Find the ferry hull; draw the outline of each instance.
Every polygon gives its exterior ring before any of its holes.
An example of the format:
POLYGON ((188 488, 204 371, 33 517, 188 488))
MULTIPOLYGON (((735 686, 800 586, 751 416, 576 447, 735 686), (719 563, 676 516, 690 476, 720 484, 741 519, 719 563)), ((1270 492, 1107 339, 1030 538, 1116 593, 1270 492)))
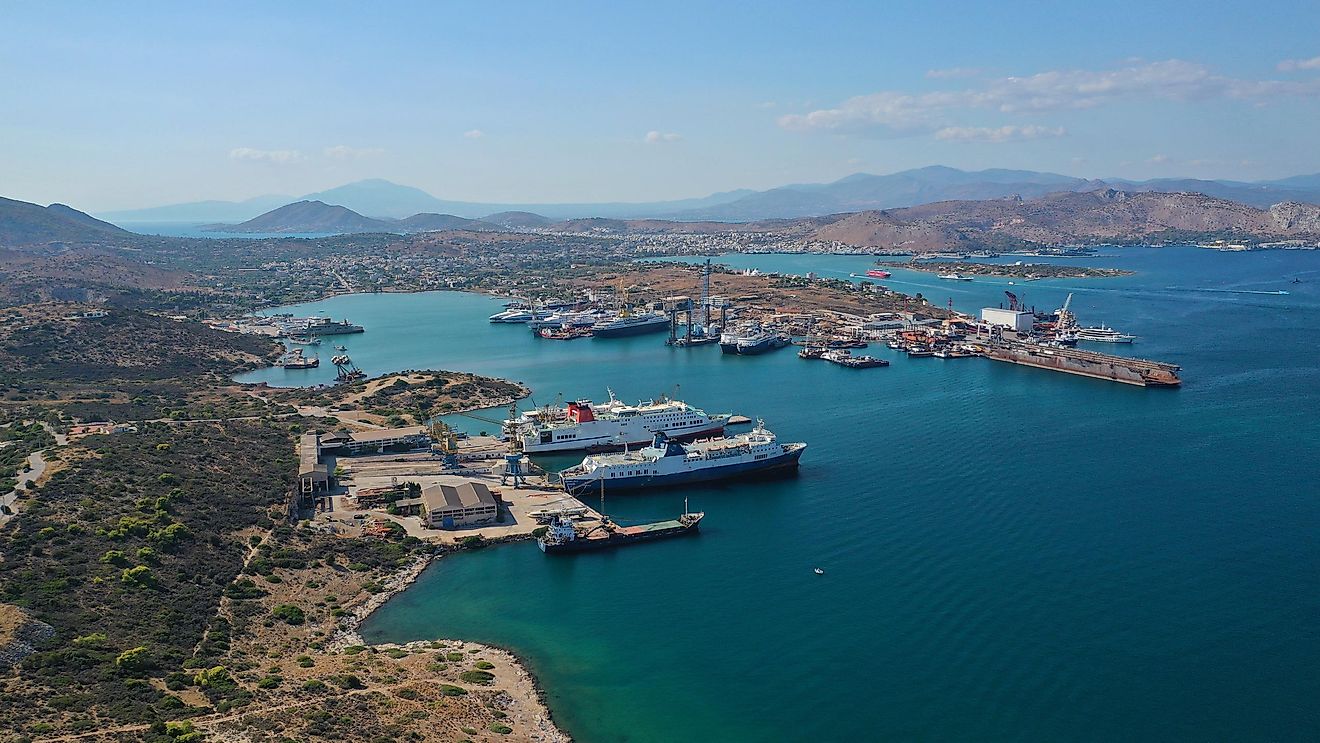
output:
POLYGON ((598 338, 612 338, 633 336, 668 331, 668 322, 653 322, 640 324, 617 328, 610 328, 606 329, 598 328, 593 329, 593 335, 598 338))
MULTIPOLYGON (((742 476, 768 476, 787 473, 796 470, 805 447, 798 447, 770 459, 732 464, 724 466, 709 467, 682 472, 606 479, 608 492, 649 488, 688 485, 726 480, 742 476)), ((602 481, 590 475, 566 478, 562 482, 565 490, 575 495, 599 492, 602 481)))
MULTIPOLYGON (((648 444, 654 436, 653 432, 647 431, 644 438, 628 442, 626 446, 617 442, 618 435, 603 435, 595 437, 561 441, 544 444, 523 440, 523 452, 530 454, 535 454, 576 451, 601 452, 620 451, 626 448, 635 448, 648 444)), ((682 432, 664 431, 668 437, 680 441, 688 441, 721 434, 725 428, 723 424, 718 424, 695 431, 682 432)))

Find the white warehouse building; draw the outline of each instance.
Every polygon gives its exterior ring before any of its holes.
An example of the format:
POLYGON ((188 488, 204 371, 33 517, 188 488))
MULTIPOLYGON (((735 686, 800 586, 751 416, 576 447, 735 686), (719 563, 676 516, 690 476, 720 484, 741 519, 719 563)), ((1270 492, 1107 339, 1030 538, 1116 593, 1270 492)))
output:
POLYGON ((1030 312, 1017 310, 1007 310, 999 308, 982 308, 981 313, 981 320, 990 325, 1005 327, 1020 332, 1029 332, 1033 329, 1034 314, 1030 312))

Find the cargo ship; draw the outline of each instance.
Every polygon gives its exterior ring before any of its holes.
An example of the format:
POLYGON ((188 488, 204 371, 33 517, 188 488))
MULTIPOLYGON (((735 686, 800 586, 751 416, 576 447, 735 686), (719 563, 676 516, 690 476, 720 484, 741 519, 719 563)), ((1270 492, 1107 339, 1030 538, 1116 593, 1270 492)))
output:
POLYGON ((676 519, 629 526, 621 526, 613 523, 605 516, 599 524, 580 531, 570 516, 563 514, 553 516, 545 534, 538 538, 538 546, 544 554, 566 554, 627 545, 647 541, 697 534, 700 522, 705 517, 703 512, 690 513, 686 511, 676 519))
POLYGON ((775 435, 759 423, 751 432, 734 436, 696 442, 686 445, 670 439, 662 433, 657 433, 650 446, 635 451, 585 457, 582 463, 560 473, 561 482, 566 491, 574 495, 601 490, 607 484, 612 489, 632 489, 689 484, 794 470, 807 445, 803 443, 780 443, 775 435))
POLYGON ((611 390, 608 402, 598 404, 587 400, 575 401, 558 410, 548 407, 526 412, 515 420, 505 421, 506 427, 512 428, 517 442, 525 453, 536 454, 560 451, 589 450, 603 451, 643 445, 651 441, 658 432, 675 439, 690 439, 722 434, 728 416, 709 414, 682 401, 664 399, 647 401, 632 405, 618 401, 611 390))
POLYGON ((1151 387, 1176 387, 1181 384, 1180 367, 1173 364, 1104 354, 1079 349, 1005 340, 988 344, 981 349, 982 353, 991 359, 1135 385, 1151 387))
POLYGON ((336 322, 328 318, 310 318, 302 334, 306 336, 336 335, 361 333, 365 330, 362 326, 352 324, 347 320, 336 322))

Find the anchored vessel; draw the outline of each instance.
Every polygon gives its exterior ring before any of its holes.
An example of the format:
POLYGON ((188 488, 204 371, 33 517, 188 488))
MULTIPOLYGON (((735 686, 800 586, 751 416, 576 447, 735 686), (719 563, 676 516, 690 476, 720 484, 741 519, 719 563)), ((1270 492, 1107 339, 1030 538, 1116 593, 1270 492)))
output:
POLYGON ((1135 339, 1135 335, 1125 334, 1104 325, 1094 327, 1078 328, 1075 332, 1076 339, 1083 341, 1117 343, 1132 343, 1135 339))
POLYGON ((303 355, 302 349, 295 349, 281 359, 280 364, 286 369, 307 369, 319 367, 319 358, 316 356, 307 357, 303 355))
POLYGON ((361 333, 365 331, 362 326, 352 324, 347 320, 336 322, 328 318, 309 318, 306 328, 302 331, 304 336, 317 336, 361 333))
POLYGON ((685 445, 670 439, 662 433, 657 433, 651 445, 636 451, 587 457, 578 465, 560 472, 564 489, 573 494, 596 491, 608 484, 611 489, 631 489, 714 481, 738 476, 796 469, 806 443, 780 443, 775 435, 759 423, 753 431, 735 436, 703 441, 685 445))
POLYGON ((601 320, 592 326, 592 332, 595 337, 602 338, 621 337, 666 331, 669 326, 669 320, 664 314, 654 313, 644 313, 640 314, 623 314, 613 319, 601 320))
POLYGON ((727 416, 708 414, 704 411, 677 400, 656 400, 630 405, 618 401, 611 390, 608 402, 598 404, 585 399, 571 402, 561 409, 544 408, 528 412, 505 424, 512 426, 524 452, 531 454, 559 451, 616 449, 648 443, 659 432, 677 440, 716 435, 723 432, 727 416))
POLYGON ((983 349, 984 355, 992 359, 1136 385, 1155 387, 1175 387, 1181 384, 1180 367, 1174 364, 1116 356, 1078 349, 1004 340, 986 345, 983 349))
POLYGON ((849 368, 867 368, 889 366, 889 362, 869 355, 852 355, 848 349, 836 349, 822 352, 819 358, 849 368))
POLYGON ((720 344, 722 352, 726 354, 745 355, 755 355, 782 348, 790 344, 790 339, 785 335, 769 331, 756 324, 754 324, 740 331, 722 333, 720 337, 720 344))
POLYGON ((617 525, 605 518, 602 522, 593 527, 579 531, 571 517, 565 514, 556 514, 552 519, 545 534, 538 539, 538 546, 545 554, 564 554, 625 545, 635 543, 698 533, 699 522, 705 517, 703 512, 690 513, 685 512, 677 519, 627 526, 617 525))

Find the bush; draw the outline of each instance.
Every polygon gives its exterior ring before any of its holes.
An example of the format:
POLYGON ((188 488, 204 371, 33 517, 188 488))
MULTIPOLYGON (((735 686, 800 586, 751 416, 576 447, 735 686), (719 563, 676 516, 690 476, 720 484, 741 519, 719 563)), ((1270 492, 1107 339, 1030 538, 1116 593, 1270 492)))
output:
POLYGON ((118 655, 115 660, 115 665, 123 671, 136 674, 144 672, 152 666, 147 646, 137 646, 118 655))
POLYGON ((494 665, 486 661, 480 661, 475 664, 476 669, 488 670, 493 669, 494 665))
POLYGON ((489 730, 498 734, 505 735, 513 732, 512 728, 507 725, 500 723, 491 723, 488 727, 489 730))
POLYGON ((132 568, 124 569, 121 573, 121 583, 131 587, 140 588, 150 588, 156 585, 155 577, 149 567, 139 565, 132 568))
POLYGON ((489 684, 494 678, 493 674, 486 671, 478 670, 466 671, 460 674, 460 679, 468 683, 483 684, 489 684))
POLYGON ((460 662, 464 660, 465 656, 462 652, 448 652, 445 657, 448 661, 453 662, 460 662))
POLYGON ((330 681, 338 686, 345 689, 357 689, 364 688, 362 681, 356 674, 348 673, 340 674, 330 677, 330 681))
POLYGON ((271 609, 271 615, 275 618, 281 620, 290 625, 302 625, 305 621, 305 615, 302 609, 296 606, 289 604, 281 604, 271 609))
POLYGON ((446 684, 440 684, 439 688, 442 694, 446 696, 453 696, 453 697, 466 695, 468 693, 466 689, 458 686, 446 684))
POLYGON ((311 667, 315 665, 314 660, 310 656, 304 655, 300 656, 296 659, 296 663, 301 667, 306 668, 311 667))
POLYGON ((272 689, 281 685, 283 681, 282 677, 275 675, 271 675, 263 678, 257 683, 258 688, 263 689, 272 689))
POLYGON ((320 680, 314 679, 309 679, 302 686, 303 691, 322 691, 326 689, 326 684, 320 680))

